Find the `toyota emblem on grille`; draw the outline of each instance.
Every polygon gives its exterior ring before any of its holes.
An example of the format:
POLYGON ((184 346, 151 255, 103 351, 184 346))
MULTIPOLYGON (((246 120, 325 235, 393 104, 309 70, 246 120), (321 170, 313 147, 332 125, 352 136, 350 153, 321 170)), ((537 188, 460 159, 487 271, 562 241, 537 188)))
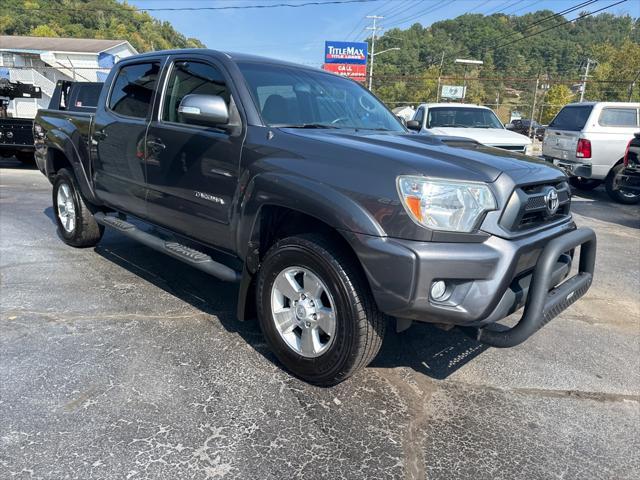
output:
POLYGON ((547 211, 550 216, 555 214, 557 212, 559 205, 559 200, 557 191, 555 188, 551 187, 545 195, 544 200, 546 205, 547 211))

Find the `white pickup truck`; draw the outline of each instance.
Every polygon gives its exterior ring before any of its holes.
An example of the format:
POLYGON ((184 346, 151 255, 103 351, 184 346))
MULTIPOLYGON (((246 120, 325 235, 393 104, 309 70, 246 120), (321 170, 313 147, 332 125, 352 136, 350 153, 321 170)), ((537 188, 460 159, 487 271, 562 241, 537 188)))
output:
POLYGON ((422 134, 453 136, 470 138, 482 144, 520 153, 531 154, 532 141, 528 137, 506 129, 499 119, 491 109, 483 106, 469 104, 447 103, 420 104, 412 120, 407 123, 407 127, 422 134))
POLYGON ((562 108, 546 129, 542 151, 544 158, 555 165, 561 167, 572 178, 571 182, 575 187, 587 190, 593 189, 603 182, 610 198, 621 203, 631 204, 640 202, 640 193, 620 187, 620 176, 624 168, 623 161, 626 147, 636 132, 640 130, 640 103, 604 102, 584 102, 566 105, 562 108))

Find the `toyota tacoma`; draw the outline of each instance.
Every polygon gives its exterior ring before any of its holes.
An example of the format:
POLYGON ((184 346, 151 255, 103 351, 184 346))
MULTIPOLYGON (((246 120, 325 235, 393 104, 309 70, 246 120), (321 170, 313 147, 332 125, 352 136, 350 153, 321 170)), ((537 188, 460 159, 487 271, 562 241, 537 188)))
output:
POLYGON ((119 61, 106 80, 95 111, 78 112, 39 110, 34 128, 37 165, 53 184, 52 205, 61 238, 72 247, 94 247, 107 227, 228 282, 239 282, 238 318, 257 318, 268 345, 287 369, 311 384, 334 385, 368 364, 377 355, 390 317, 403 329, 415 321, 462 327, 479 341, 500 348, 519 344, 587 292, 592 282, 596 237, 591 229, 576 227, 570 213, 571 191, 562 170, 512 151, 489 147, 464 138, 414 135, 372 94, 354 81, 311 68, 248 55, 202 50, 180 50, 144 54, 119 61), (510 327, 497 322, 523 308, 520 320, 510 327), (577 246, 581 250, 575 275, 569 275, 577 246))

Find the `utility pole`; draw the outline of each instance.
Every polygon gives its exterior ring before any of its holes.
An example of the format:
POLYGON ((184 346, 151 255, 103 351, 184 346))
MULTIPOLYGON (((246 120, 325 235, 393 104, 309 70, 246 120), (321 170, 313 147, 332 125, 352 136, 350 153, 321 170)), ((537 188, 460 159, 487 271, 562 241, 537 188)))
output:
POLYGON ((580 102, 583 102, 586 88, 586 84, 589 73, 590 67, 592 62, 595 63, 592 59, 588 58, 587 59, 587 63, 585 68, 585 72, 582 79, 581 85, 581 89, 580 102))
POLYGON ((377 26, 377 20, 383 19, 383 16, 370 15, 365 17, 373 21, 372 27, 366 27, 367 30, 372 30, 372 41, 370 57, 371 58, 369 74, 369 83, 368 87, 370 91, 372 90, 373 70, 374 65, 375 49, 375 45, 376 35, 377 31, 381 29, 381 28, 377 26))
POLYGON ((640 77, 640 72, 639 70, 633 81, 630 85, 629 90, 628 98, 628 102, 631 102, 632 98, 633 90, 636 84, 636 83, 640 77))
POLYGON ((440 65, 437 88, 437 92, 436 103, 438 103, 440 99, 441 78, 445 53, 443 49, 440 65))
POLYGON ((533 125, 533 121, 535 114, 536 102, 538 86, 539 86, 539 74, 536 78, 535 86, 534 90, 534 94, 532 103, 532 107, 530 119, 528 133, 528 135, 531 139, 531 134, 533 125))

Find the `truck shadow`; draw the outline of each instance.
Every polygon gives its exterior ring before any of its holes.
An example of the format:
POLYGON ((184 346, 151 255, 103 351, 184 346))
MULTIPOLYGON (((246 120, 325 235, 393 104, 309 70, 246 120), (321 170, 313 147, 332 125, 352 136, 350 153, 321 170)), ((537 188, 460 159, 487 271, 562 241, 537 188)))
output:
MULTIPOLYGON (((238 285, 217 280, 178 261, 112 232, 107 232, 101 242, 94 250, 100 256, 183 301, 206 314, 217 318, 209 318, 213 322, 218 321, 228 332, 237 333, 253 348, 271 362, 282 367, 266 346, 256 320, 241 322, 236 319, 238 285)), ((446 332, 427 324, 415 324, 407 331, 400 333, 394 332, 395 322, 391 320, 382 350, 371 365, 376 368, 409 367, 434 379, 444 379, 484 351, 486 347, 474 341, 455 328, 446 332)))
POLYGON ((488 347, 472 339, 457 328, 445 331, 430 324, 416 322, 406 331, 398 333, 392 330, 395 326, 392 320, 381 350, 370 366, 378 368, 408 367, 433 379, 444 379, 485 351, 488 347))
POLYGON ((23 162, 18 160, 14 157, 0 157, 0 168, 5 168, 19 170, 35 170, 37 169, 35 161, 31 162, 23 162))

